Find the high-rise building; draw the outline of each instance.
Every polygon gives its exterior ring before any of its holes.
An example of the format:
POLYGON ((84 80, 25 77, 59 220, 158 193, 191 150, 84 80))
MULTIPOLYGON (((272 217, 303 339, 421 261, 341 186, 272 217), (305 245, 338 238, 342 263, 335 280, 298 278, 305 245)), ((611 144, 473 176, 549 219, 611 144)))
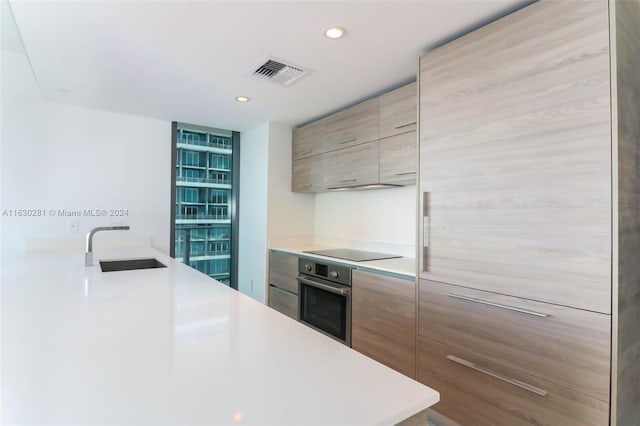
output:
POLYGON ((234 256, 236 239, 234 238, 237 194, 234 187, 237 177, 238 133, 230 131, 178 123, 173 123, 174 144, 173 161, 175 168, 173 183, 172 242, 171 254, 178 260, 228 285, 235 287, 235 260, 234 256))

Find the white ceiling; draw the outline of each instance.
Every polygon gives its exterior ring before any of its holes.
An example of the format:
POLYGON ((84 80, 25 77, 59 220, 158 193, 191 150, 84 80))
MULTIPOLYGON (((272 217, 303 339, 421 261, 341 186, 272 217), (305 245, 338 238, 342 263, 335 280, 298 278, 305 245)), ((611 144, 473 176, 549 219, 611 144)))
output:
POLYGON ((321 1, 88 1, 41 1, 9 0, 15 19, 43 97, 49 101, 163 119, 244 131, 266 121, 279 121, 294 125, 309 121, 414 79, 419 55, 431 48, 530 2, 525 0, 321 1), (302 66, 312 72, 286 88, 245 73, 267 54, 302 66), (340 24, 348 30, 347 36, 339 41, 324 38, 323 29, 340 24), (233 99, 238 95, 250 96, 251 102, 242 105, 233 99))

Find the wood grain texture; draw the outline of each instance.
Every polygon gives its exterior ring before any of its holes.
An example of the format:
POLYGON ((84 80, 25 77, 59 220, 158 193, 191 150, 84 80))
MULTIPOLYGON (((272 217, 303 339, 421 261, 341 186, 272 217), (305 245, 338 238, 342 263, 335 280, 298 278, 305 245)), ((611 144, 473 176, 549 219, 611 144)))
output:
POLYGON ((292 141, 292 155, 294 160, 320 154, 326 151, 324 140, 325 127, 326 119, 321 119, 293 130, 292 141))
POLYGON ((322 169, 322 155, 318 155, 316 156, 303 158, 292 161, 292 192, 319 192, 324 190, 321 167, 322 169))
POLYGON ((269 283, 277 287, 282 288, 293 293, 298 293, 298 285, 297 281, 298 269, 298 256, 286 254, 271 250, 269 253, 269 283))
POLYGON ((441 397, 440 402, 432 408, 436 411, 463 425, 486 426, 516 426, 520 425, 575 426, 597 425, 603 426, 608 424, 608 404, 604 402, 490 361, 474 354, 419 336, 420 354, 418 376, 419 381, 439 391, 441 397), (446 359, 447 355, 452 355, 490 371, 499 376, 531 385, 547 392, 545 397, 446 359))
POLYGON ((419 285, 419 331, 420 335, 458 348, 473 352, 489 360, 553 383, 605 401, 609 400, 611 317, 607 315, 533 301, 424 280, 420 280, 419 285), (546 318, 513 311, 498 307, 454 298, 447 295, 458 295, 505 306, 546 314, 546 318))
POLYGON ((352 270, 352 348, 410 377, 415 378, 416 356, 416 315, 415 282, 357 270, 352 270))
POLYGON ((327 189, 378 183, 378 166, 379 146, 378 141, 374 141, 322 154, 322 186, 327 189))
POLYGON ((618 254, 617 294, 614 299, 618 303, 614 308, 617 327, 614 331, 617 356, 614 360, 616 378, 615 399, 616 403, 612 425, 636 425, 640 420, 640 24, 640 1, 636 0, 615 1, 615 71, 617 90, 617 107, 613 113, 617 119, 617 186, 618 204, 617 208, 618 242, 617 250, 618 254))
POLYGON ((327 151, 331 151, 376 140, 379 138, 379 98, 376 97, 346 109, 327 117, 325 125, 325 147, 327 151))
POLYGON ((609 67, 608 12, 606 1, 572 2, 541 1, 428 53, 421 58, 420 77, 420 189, 430 193, 430 222, 429 271, 420 273, 423 278, 610 314, 611 236, 611 133, 609 67))
POLYGON ((269 286, 269 306, 274 309, 294 319, 298 320, 298 296, 283 291, 273 286, 269 286))
POLYGON ((380 147, 379 162, 379 182, 384 183, 404 185, 416 185, 416 156, 417 146, 416 131, 411 131, 379 140, 380 147))
POLYGON ((412 83, 380 96, 380 138, 384 138, 416 130, 417 126, 417 83, 412 83))

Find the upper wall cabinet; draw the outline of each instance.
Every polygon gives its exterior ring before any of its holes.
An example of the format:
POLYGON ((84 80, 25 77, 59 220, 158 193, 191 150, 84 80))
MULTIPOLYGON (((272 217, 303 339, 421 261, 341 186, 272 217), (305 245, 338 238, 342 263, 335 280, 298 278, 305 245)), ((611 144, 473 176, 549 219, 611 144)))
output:
POLYGON ((344 148, 355 145, 376 140, 379 138, 379 98, 374 98, 339 112, 330 116, 325 119, 324 137, 327 151, 344 148))
POLYGON ((385 94, 380 97, 380 139, 416 130, 417 116, 417 83, 412 83, 385 94))
POLYGON ((319 154, 325 152, 324 147, 324 136, 325 120, 319 120, 293 130, 293 143, 292 148, 294 160, 319 154))
POLYGON ((292 192, 319 192, 373 184, 402 185, 416 185, 416 137, 417 103, 416 82, 366 101, 317 121, 293 130, 292 192))

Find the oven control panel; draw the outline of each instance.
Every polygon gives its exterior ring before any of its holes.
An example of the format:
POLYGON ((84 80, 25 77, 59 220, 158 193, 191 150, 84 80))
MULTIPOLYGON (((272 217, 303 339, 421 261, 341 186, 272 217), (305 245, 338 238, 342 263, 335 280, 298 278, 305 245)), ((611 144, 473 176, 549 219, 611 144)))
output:
POLYGON ((351 269, 349 266, 317 261, 309 258, 299 258, 299 273, 328 280, 345 285, 351 285, 351 269))

